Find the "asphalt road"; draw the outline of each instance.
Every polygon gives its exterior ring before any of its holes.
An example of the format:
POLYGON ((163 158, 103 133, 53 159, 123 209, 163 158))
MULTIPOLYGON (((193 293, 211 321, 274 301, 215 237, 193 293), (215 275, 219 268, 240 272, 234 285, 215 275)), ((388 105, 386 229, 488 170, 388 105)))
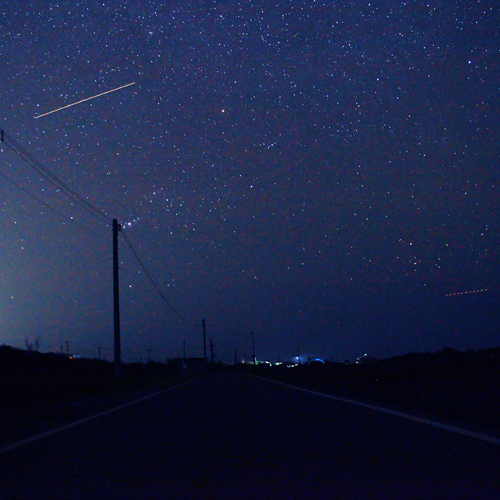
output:
POLYGON ((0 499, 195 499, 454 499, 500 499, 500 446, 399 417, 322 397, 238 373, 219 373, 199 379, 143 401, 0 454, 0 499))

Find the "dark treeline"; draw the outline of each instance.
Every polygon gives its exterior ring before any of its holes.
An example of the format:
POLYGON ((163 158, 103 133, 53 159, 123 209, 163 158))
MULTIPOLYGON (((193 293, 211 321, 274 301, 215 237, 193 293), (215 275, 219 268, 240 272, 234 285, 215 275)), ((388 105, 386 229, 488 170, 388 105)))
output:
MULTIPOLYGON (((64 399, 96 394, 106 390, 116 389, 113 364, 104 360, 81 358, 73 359, 64 354, 50 353, 42 353, 32 350, 23 350, 4 345, 0 347, 0 401, 5 404, 21 401, 33 402, 51 399, 64 399)), ((122 380, 120 384, 120 389, 142 389, 161 384, 172 372, 166 364, 153 362, 147 364, 137 363, 123 363, 122 368, 122 380)))

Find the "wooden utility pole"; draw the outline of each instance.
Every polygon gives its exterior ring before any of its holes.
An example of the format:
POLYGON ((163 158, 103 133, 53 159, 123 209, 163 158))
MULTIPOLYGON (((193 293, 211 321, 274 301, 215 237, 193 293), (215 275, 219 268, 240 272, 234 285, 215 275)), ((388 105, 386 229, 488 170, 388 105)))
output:
POLYGON ((255 347, 254 337, 254 333, 255 332, 251 331, 252 341, 252 357, 254 366, 256 364, 255 347))
POLYGON ((204 371, 206 371, 206 362, 207 358, 206 351, 206 323, 204 318, 202 321, 203 333, 203 337, 204 355, 204 359, 203 363, 204 367, 204 371))
POLYGON ((114 314, 114 371, 115 381, 119 382, 121 375, 121 358, 120 335, 120 310, 119 297, 118 248, 118 232, 121 231, 121 225, 119 225, 116 219, 113 219, 113 292, 114 314))
POLYGON ((216 346, 213 342, 211 338, 209 339, 210 345, 210 353, 211 363, 213 364, 215 356, 214 349, 216 346))

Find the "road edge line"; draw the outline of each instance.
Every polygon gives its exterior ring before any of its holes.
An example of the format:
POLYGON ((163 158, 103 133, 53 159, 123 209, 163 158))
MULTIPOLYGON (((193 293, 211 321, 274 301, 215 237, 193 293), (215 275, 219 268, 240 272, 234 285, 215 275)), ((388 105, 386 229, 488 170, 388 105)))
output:
POLYGON ((148 395, 102 412, 95 414, 50 430, 4 446, 0 448, 0 454, 1 454, 32 443, 38 440, 51 436, 60 432, 85 423, 135 404, 182 386, 190 382, 189 381, 184 383, 176 385, 148 395))
POLYGON ((468 430, 463 428, 438 422, 425 418, 398 411, 385 408, 370 404, 344 398, 296 386, 264 377, 254 376, 256 378, 294 389, 342 402, 351 404, 374 410, 403 418, 438 428, 493 444, 500 445, 500 438, 498 438, 477 432, 468 430))

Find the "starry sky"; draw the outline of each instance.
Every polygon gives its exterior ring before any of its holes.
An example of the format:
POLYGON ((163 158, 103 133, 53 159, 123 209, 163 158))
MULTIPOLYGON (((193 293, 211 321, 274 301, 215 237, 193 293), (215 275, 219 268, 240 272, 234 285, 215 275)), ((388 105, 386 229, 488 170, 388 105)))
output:
POLYGON ((26 339, 41 338, 41 351, 67 350, 88 357, 113 358, 112 218, 123 224, 119 239, 122 360, 127 361, 163 360, 180 355, 203 355, 202 318, 219 360, 251 359, 253 333, 257 359, 287 360, 299 354, 340 361, 369 353, 381 357, 453 347, 461 350, 500 346, 499 269, 499 147, 500 58, 499 9, 496 1, 258 1, 5 1, 0 6, 0 126, 7 135, 0 148, 0 343, 23 347, 26 339), (15 151, 15 143, 104 216, 100 218, 66 196, 15 151), (39 115, 132 83, 126 87, 44 116, 39 115))

